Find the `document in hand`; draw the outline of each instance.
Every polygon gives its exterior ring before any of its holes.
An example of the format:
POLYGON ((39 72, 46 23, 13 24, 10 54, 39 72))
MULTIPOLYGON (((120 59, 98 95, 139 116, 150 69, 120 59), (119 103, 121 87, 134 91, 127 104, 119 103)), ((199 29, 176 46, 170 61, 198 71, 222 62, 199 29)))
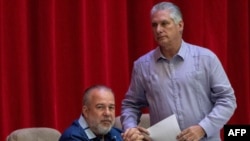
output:
POLYGON ((180 129, 175 115, 174 114, 170 116, 157 123, 152 126, 148 128, 148 130, 150 134, 151 139, 154 141, 177 141, 176 138, 176 137, 181 131, 180 129))

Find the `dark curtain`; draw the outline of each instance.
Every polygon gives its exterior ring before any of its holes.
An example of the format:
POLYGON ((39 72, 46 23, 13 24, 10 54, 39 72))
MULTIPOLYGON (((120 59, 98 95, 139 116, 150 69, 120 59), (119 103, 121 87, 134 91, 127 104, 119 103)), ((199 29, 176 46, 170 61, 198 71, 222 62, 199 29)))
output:
MULTIPOLYGON (((150 12, 152 5, 163 0, 0 0, 0 128, 0 137, 3 141, 11 131, 19 128, 39 126, 43 126, 55 128, 62 132, 72 121, 80 116, 81 108, 81 100, 84 89, 93 84, 104 84, 110 86, 115 91, 117 104, 116 115, 120 113, 121 102, 129 84, 133 61, 143 54, 156 47, 151 31, 150 12)), ((229 124, 250 124, 250 71, 249 26, 249 0, 243 0, 234 1, 224 0, 215 1, 207 0, 171 0, 182 9, 185 25, 183 39, 188 42, 206 47, 214 51, 220 59, 228 75, 236 94, 238 107, 229 124)))

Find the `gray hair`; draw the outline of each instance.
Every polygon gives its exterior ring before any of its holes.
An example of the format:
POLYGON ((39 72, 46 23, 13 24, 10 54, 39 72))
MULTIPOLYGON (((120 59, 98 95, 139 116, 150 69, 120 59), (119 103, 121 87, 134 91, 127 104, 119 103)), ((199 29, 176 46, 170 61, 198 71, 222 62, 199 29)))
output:
POLYGON ((89 98, 92 90, 98 89, 101 90, 102 89, 106 91, 110 91, 113 95, 114 94, 111 88, 108 87, 104 85, 95 85, 91 86, 84 91, 83 100, 82 99, 83 105, 88 105, 89 101, 90 103, 89 98))
POLYGON ((153 6, 153 8, 151 10, 151 16, 156 12, 162 10, 169 10, 170 12, 170 16, 176 24, 180 22, 182 19, 182 14, 179 8, 179 7, 174 4, 170 2, 162 2, 160 3, 159 3, 153 6))

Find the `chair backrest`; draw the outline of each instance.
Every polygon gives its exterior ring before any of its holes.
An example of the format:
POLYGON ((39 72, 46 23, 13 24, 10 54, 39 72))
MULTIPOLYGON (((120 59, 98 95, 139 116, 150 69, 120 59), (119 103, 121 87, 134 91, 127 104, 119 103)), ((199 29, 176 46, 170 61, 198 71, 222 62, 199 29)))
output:
POLYGON ((57 130, 52 128, 42 127, 31 127, 33 128, 28 128, 18 129, 10 133, 9 135, 6 139, 6 141, 58 141, 61 135, 61 133, 57 130))
MULTIPOLYGON (((149 128, 150 126, 150 117, 148 113, 143 113, 141 116, 140 121, 138 125, 139 126, 146 128, 149 128)), ((117 116, 115 120, 114 128, 115 127, 121 129, 122 129, 121 121, 120 120, 120 116, 117 116)))

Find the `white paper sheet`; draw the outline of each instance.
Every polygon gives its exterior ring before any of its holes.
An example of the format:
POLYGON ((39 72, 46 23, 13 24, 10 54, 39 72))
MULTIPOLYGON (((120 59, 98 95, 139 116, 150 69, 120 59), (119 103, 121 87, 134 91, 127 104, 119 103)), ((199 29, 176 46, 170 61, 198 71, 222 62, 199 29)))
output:
POLYGON ((175 115, 174 114, 170 116, 157 123, 152 126, 148 128, 148 130, 150 134, 151 139, 154 141, 177 141, 176 138, 176 137, 181 131, 180 129, 175 115))

